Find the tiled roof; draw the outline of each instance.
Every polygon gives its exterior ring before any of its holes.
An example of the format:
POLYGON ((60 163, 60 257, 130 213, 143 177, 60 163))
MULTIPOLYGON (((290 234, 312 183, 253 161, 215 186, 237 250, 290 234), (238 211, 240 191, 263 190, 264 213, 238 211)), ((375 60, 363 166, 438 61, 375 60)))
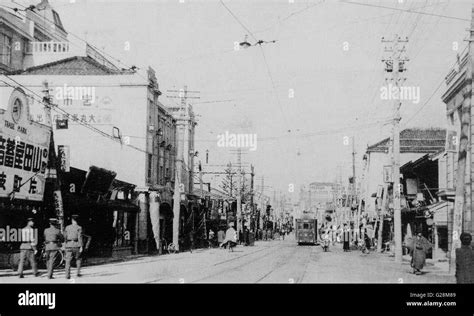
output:
POLYGON ((25 70, 17 71, 10 74, 25 75, 104 75, 125 74, 125 71, 115 71, 99 63, 90 57, 76 56, 29 68, 25 70))
MULTIPOLYGON (((400 153, 435 153, 445 149, 446 130, 441 128, 419 129, 414 128, 403 130, 400 134, 400 153)), ((390 138, 387 138, 367 148, 367 152, 387 152, 390 147, 390 138)))

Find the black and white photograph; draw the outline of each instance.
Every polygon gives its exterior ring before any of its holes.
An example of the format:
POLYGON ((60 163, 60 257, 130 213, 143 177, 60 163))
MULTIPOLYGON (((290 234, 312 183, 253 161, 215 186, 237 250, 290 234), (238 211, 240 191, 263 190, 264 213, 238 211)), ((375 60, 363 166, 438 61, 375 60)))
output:
MULTIPOLYGON (((137 297, 142 285, 158 294, 181 289, 204 296, 202 302, 234 305, 268 291, 268 301, 277 305, 280 298, 294 304, 287 294, 300 292, 314 293, 306 298, 321 307, 329 295, 334 305, 357 301, 360 311, 381 313, 371 302, 393 305, 392 309, 418 313, 441 312, 454 314, 467 307, 471 316, 474 278, 474 0, 0 0, 0 292, 18 314, 66 310, 73 292, 99 302, 104 291, 126 291, 137 297), (254 295, 227 286, 246 286, 254 295)), ((10 315, 1 302, 0 315, 10 315)), ((120 300, 117 296, 114 308, 120 311, 120 300)), ((156 296, 162 305, 166 296, 156 296)))

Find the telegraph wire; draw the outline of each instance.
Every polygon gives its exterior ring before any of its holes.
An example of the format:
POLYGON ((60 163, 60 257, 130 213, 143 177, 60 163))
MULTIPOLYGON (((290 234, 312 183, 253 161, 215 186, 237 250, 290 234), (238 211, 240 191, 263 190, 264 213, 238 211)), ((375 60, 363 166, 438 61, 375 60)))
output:
POLYGON ((443 15, 439 14, 429 13, 421 11, 403 9, 378 5, 371 4, 347 1, 342 1, 342 3, 371 7, 378 8, 387 9, 405 12, 412 13, 416 14, 417 13, 424 15, 433 16, 449 19, 457 20, 462 21, 466 21, 470 22, 471 20, 469 19, 452 16, 443 15))

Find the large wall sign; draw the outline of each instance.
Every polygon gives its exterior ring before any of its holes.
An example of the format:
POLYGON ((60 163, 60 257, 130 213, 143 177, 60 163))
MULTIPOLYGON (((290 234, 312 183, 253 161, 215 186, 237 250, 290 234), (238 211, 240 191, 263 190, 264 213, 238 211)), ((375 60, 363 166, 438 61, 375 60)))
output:
POLYGON ((51 130, 51 127, 45 125, 30 121, 29 116, 29 100, 21 89, 15 89, 11 94, 6 111, 0 114, 0 197, 12 197, 19 199, 42 201, 44 192, 45 176, 48 160, 51 130))

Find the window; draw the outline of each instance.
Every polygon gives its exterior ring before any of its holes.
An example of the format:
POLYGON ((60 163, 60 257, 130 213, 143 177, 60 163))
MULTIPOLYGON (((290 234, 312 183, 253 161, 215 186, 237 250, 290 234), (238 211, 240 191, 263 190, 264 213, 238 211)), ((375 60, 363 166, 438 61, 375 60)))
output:
POLYGON ((303 225, 303 229, 309 229, 310 227, 309 223, 304 223, 303 225))
POLYGON ((0 46, 1 60, 0 58, 1 63, 5 65, 10 66, 11 62, 11 52, 12 46, 11 48, 12 43, 12 39, 4 34, 0 34, 0 46))

